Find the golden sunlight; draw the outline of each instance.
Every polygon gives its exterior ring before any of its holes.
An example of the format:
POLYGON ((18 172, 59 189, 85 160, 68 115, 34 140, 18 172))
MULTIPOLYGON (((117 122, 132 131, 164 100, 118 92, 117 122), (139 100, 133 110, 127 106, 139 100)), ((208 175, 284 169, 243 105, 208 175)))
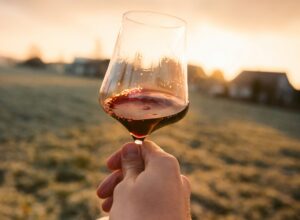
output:
POLYGON ((119 4, 118 0, 108 3, 89 1, 79 1, 77 5, 58 0, 39 2, 31 0, 26 4, 21 1, 1 1, 0 16, 0 25, 3 31, 0 36, 0 56, 22 59, 28 57, 28 50, 33 44, 40 48, 42 57, 45 61, 52 62, 59 60, 70 62, 76 57, 94 57, 96 44, 102 58, 111 56, 123 13, 128 10, 137 9, 158 11, 178 16, 186 20, 188 24, 188 61, 203 67, 208 74, 217 68, 223 71, 227 79, 231 79, 244 69, 276 71, 283 71, 288 73, 291 83, 300 89, 300 64, 298 59, 300 55, 300 16, 298 12, 300 8, 299 2, 291 0, 288 4, 277 2, 267 2, 263 4, 258 4, 246 1, 237 1, 233 0, 225 4, 213 1, 209 4, 192 0, 187 2, 179 0, 175 5, 168 0, 161 2, 148 3, 144 1, 139 2, 130 1, 125 5, 119 4), (231 11, 238 11, 248 16, 239 17, 231 11), (272 12, 268 10, 272 5, 272 12), (71 9, 66 11, 65 8, 71 9))
POLYGON ((196 63, 200 63, 204 68, 210 72, 216 69, 220 69, 224 71, 227 77, 231 77, 240 68, 240 64, 242 60, 240 55, 244 48, 247 47, 247 43, 242 40, 239 36, 221 29, 216 28, 207 24, 205 24, 196 28, 194 32, 189 34, 190 38, 188 52, 189 60, 196 63))

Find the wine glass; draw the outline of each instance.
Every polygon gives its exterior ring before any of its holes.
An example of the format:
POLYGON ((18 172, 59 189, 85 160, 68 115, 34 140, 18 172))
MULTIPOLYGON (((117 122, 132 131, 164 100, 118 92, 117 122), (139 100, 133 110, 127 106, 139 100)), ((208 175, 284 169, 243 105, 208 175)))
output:
POLYGON ((141 144, 144 139, 155 130, 164 126, 178 121, 185 116, 188 110, 187 67, 185 56, 186 26, 186 22, 183 20, 174 16, 155 12, 145 11, 130 11, 123 14, 122 25, 116 43, 115 48, 99 92, 99 103, 103 107, 104 111, 117 120, 126 127, 137 144, 141 144))

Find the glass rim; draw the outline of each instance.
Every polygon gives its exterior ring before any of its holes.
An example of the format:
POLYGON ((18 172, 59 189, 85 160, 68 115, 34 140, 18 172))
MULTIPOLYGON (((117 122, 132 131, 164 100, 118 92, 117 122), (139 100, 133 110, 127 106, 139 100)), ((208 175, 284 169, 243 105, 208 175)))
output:
POLYGON ((131 10, 126 12, 123 15, 123 20, 127 20, 131 22, 133 22, 140 25, 143 25, 151 27, 166 28, 171 28, 169 29, 176 28, 187 27, 187 22, 183 19, 176 16, 165 13, 158 12, 154 11, 146 10, 131 10), (129 16, 133 14, 151 14, 155 16, 161 16, 166 18, 171 19, 174 21, 176 21, 176 24, 169 25, 161 24, 156 24, 144 22, 129 16))

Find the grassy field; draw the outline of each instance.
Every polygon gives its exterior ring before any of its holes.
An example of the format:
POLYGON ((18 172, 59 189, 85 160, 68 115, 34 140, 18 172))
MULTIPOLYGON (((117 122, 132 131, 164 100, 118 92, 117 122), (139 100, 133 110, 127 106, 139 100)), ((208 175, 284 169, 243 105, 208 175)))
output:
MULTIPOLYGON (((95 190, 99 182, 107 173, 105 166, 105 158, 123 144, 131 140, 125 129, 115 121, 103 113, 97 102, 97 96, 100 80, 64 76, 31 70, 6 68, 1 67, 0 72, 0 219, 44 219, 61 219, 65 220, 94 219, 104 214, 99 211, 100 203, 95 194, 95 190)), ((160 130, 152 135, 151 139, 156 142, 167 151, 175 155, 180 161, 183 173, 190 177, 192 184, 192 211, 194 220, 233 219, 262 219, 287 220, 300 219, 300 113, 219 99, 207 98, 193 91, 190 95, 191 106, 187 117, 179 123, 160 130)))

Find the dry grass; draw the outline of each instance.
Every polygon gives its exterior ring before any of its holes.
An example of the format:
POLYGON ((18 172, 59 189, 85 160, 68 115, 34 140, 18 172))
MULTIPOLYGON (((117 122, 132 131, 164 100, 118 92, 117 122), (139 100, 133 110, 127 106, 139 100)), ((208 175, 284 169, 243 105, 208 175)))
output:
MULTIPOLYGON (((105 158, 125 142, 130 141, 130 137, 123 127, 103 113, 97 102, 97 92, 101 81, 22 70, 0 68, 0 219, 95 219, 101 215, 95 192, 98 182, 106 175, 105 158)), ((280 219, 285 220, 300 219, 300 114, 277 109, 203 97, 199 94, 191 93, 191 107, 188 116, 179 123, 160 130, 151 136, 152 139, 179 159, 184 173, 190 177, 193 189, 192 198, 193 219, 280 219)))

